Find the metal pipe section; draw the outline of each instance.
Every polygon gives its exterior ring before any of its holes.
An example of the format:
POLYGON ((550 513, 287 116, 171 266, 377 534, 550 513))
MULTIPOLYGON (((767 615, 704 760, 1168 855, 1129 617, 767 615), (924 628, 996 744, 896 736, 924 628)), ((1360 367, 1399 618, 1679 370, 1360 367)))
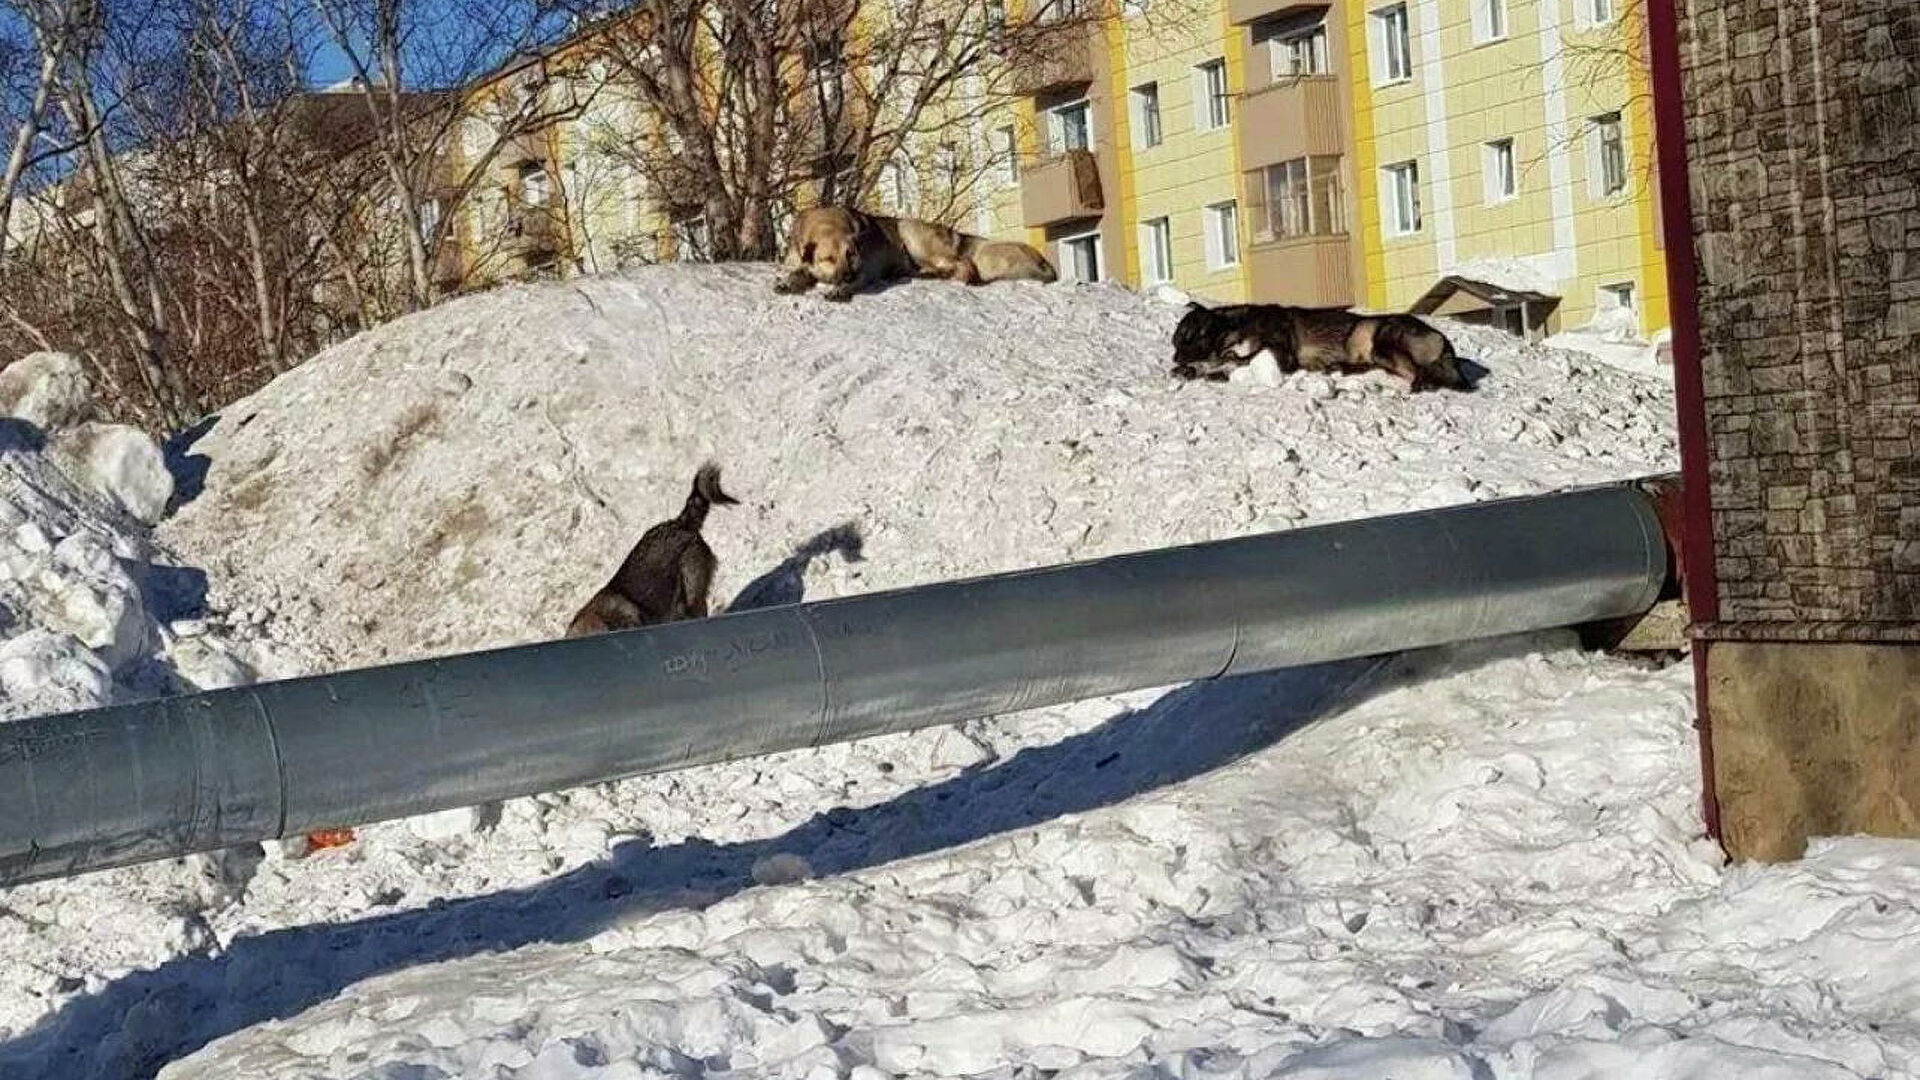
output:
POLYGON ((1667 548, 1650 498, 1622 485, 1315 527, 834 600, 750 611, 620 633, 418 661, 46 717, 0 726, 0 885, 30 881, 651 773, 918 728, 1110 693, 1633 615, 1653 605, 1667 571, 1667 548))

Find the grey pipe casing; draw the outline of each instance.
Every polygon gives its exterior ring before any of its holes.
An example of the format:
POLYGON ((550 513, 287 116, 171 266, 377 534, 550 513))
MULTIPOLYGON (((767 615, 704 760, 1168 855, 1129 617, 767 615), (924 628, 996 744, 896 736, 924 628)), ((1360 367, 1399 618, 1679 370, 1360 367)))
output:
POLYGON ((1634 615, 1652 606, 1668 570, 1665 543, 1649 497, 1622 485, 1370 519, 1131 554, 1076 564, 727 615, 613 634, 491 650, 0 724, 0 884, 12 884, 616 779, 941 724, 1110 693, 1634 615))

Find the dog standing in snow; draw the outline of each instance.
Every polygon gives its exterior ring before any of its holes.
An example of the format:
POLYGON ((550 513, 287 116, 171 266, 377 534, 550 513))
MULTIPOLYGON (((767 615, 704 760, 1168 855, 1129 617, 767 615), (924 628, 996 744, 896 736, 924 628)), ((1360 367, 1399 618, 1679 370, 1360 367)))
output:
POLYGON ((1273 355, 1283 371, 1363 371, 1377 367, 1406 380, 1411 391, 1437 388, 1470 389, 1449 339, 1411 314, 1361 315, 1341 308, 1305 308, 1268 304, 1223 305, 1212 309, 1193 302, 1173 333, 1176 377, 1224 379, 1229 369, 1242 365, 1264 349, 1273 355))
POLYGON ((651 527, 631 550, 611 580, 572 618, 565 635, 570 638, 694 618, 704 618, 708 612, 708 595, 718 560, 700 534, 709 510, 714 505, 733 505, 738 502, 721 489, 719 466, 710 462, 697 469, 691 491, 678 516, 651 527))

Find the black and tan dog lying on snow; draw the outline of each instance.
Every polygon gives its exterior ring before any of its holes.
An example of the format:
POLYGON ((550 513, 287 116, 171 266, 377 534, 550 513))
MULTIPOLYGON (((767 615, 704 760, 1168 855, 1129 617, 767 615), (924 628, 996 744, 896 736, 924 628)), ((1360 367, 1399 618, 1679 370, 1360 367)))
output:
POLYGON ((1211 308, 1193 302, 1173 333, 1176 377, 1224 380, 1231 369, 1245 364, 1263 350, 1270 351, 1284 373, 1297 370, 1356 372, 1379 368, 1406 380, 1412 391, 1439 388, 1471 390, 1448 338, 1419 319, 1406 314, 1363 315, 1339 308, 1307 308, 1268 304, 1223 305, 1211 308))

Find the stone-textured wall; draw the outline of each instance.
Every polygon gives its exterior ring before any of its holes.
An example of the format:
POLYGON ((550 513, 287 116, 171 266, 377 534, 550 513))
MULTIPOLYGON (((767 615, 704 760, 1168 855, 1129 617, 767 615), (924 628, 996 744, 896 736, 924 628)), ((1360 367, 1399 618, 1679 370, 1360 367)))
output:
POLYGON ((1907 0, 1828 0, 1819 4, 1763 0, 1678 0, 1696 246, 1700 265, 1699 300, 1721 619, 1725 622, 1920 623, 1920 340, 1920 4, 1907 0))

